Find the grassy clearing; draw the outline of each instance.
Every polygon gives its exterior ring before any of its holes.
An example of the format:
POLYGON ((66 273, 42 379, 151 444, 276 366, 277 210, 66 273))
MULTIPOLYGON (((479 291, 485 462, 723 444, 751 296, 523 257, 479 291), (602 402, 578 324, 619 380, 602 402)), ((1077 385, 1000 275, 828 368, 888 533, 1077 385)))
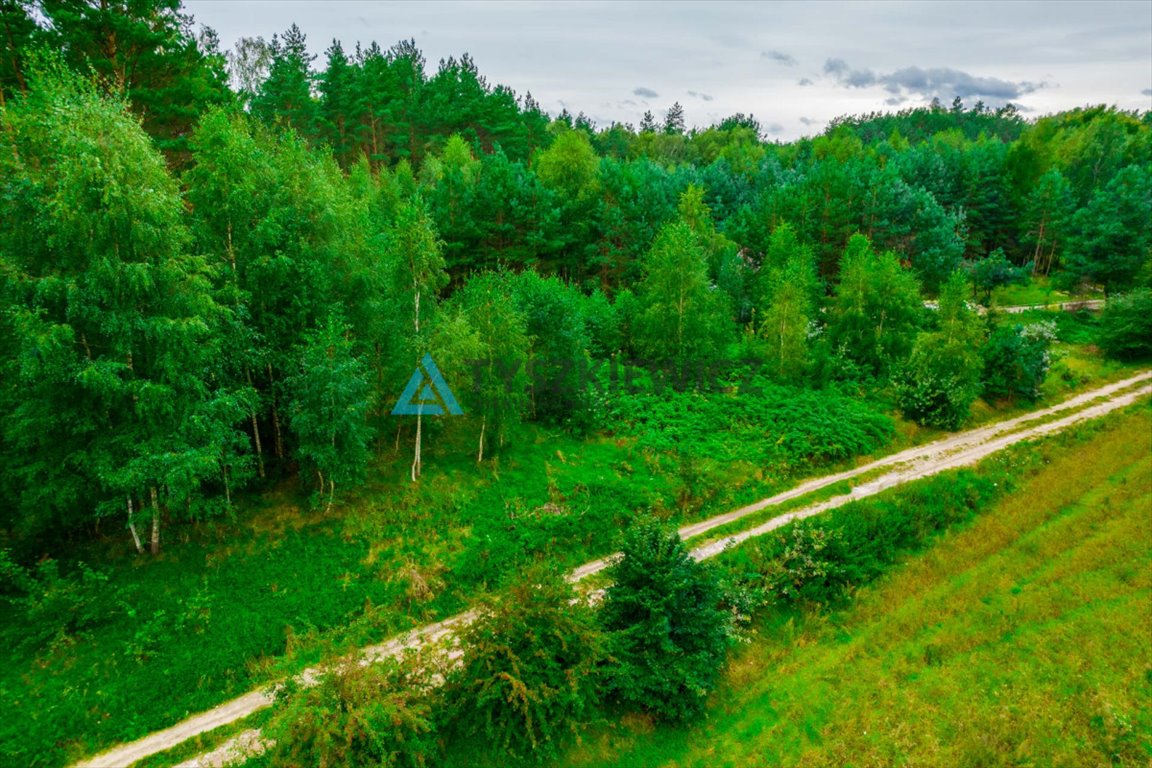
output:
POLYGON ((1082 294, 1073 294, 1054 288, 1048 277, 1036 276, 1022 284, 1003 286, 995 289, 993 293, 993 306, 1021 306, 1057 303, 1083 299, 1092 299, 1103 298, 1102 292, 1097 289, 1090 289, 1082 294))
POLYGON ((1146 765, 1152 754, 1152 567, 1152 470, 1148 461, 1152 411, 1144 407, 1096 427, 1013 451, 981 465, 981 475, 1020 475, 1019 486, 970 523, 943 536, 932 549, 910 560, 836 609, 771 612, 760 620, 754 640, 732 659, 725 685, 714 696, 707 720, 690 729, 660 727, 636 718, 600 730, 568 757, 567 765, 700 766, 787 764, 820 765, 1146 765))

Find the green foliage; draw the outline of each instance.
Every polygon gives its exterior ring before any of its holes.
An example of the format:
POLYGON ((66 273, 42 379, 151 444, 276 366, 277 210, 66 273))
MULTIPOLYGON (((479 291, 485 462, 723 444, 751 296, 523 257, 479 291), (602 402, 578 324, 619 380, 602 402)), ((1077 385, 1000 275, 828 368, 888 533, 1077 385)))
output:
POLYGON ((617 305, 611 302, 598 288, 585 298, 583 312, 586 327, 589 335, 590 351, 595 358, 606 358, 620 351, 623 343, 620 315, 617 305))
POLYGON ((301 355, 300 370, 285 383, 289 396, 289 423, 298 438, 297 454, 301 461, 313 468, 319 481, 317 493, 329 495, 327 503, 331 505, 337 481, 343 486, 361 479, 368 457, 372 432, 366 420, 371 398, 366 366, 354 355, 348 329, 337 314, 333 314, 322 327, 308 338, 301 355))
POLYGON ((1133 165, 1122 169, 1103 187, 1096 191, 1087 205, 1079 210, 1073 217, 1070 229, 1072 233, 1065 258, 1064 282, 1071 285, 1086 281, 1102 284, 1106 293, 1120 291, 1133 285, 1141 269, 1152 257, 1152 231, 1146 225, 1152 218, 1152 172, 1149 168, 1133 165))
POLYGON ((584 375, 590 342, 583 311, 584 298, 575 289, 556 278, 545 278, 530 270, 520 274, 510 281, 512 297, 524 319, 526 331, 531 340, 530 368, 531 403, 533 417, 542 421, 578 427, 586 417, 586 379, 584 375))
POLYGON ((773 233, 767 255, 758 275, 760 298, 757 303, 759 308, 757 333, 767 344, 766 356, 776 375, 782 379, 795 379, 804 372, 808 361, 810 326, 816 319, 816 298, 818 286, 814 261, 811 249, 801 246, 789 225, 784 224, 773 233))
POLYGON ((827 529, 802 521, 790 525, 784 533, 778 535, 778 545, 782 550, 779 555, 768 563, 764 575, 765 586, 771 596, 782 602, 794 602, 817 599, 826 599, 829 593, 834 593, 841 580, 842 566, 828 555, 825 550, 836 547, 842 535, 838 529, 827 529))
POLYGON ((1066 245, 1068 229, 1076 206, 1071 187, 1059 168, 1052 167, 1042 176, 1027 197, 1023 214, 1024 231, 1022 237, 1022 246, 1031 247, 1032 273, 1049 274, 1054 264, 1059 263, 1059 254, 1066 245))
POLYGON ((477 739, 491 762, 545 762, 554 758, 558 750, 576 734, 578 725, 587 720, 598 699, 603 644, 591 610, 557 571, 537 566, 528 571, 504 592, 483 601, 474 620, 460 634, 462 658, 459 666, 448 672, 445 691, 450 729, 463 736, 477 739))
MULTIPOLYGON (((1137 669, 1135 686, 1130 658, 1141 653, 1152 612, 1147 600, 1147 510, 1152 494, 1147 464, 1150 412, 1141 407, 1104 425, 1037 444, 1032 442, 982 463, 978 469, 949 472, 812 518, 813 527, 836 515, 843 522, 869 522, 845 536, 844 556, 863 555, 865 571, 846 586, 813 606, 777 605, 760 612, 750 642, 737 652, 705 715, 684 725, 653 728, 646 722, 615 722, 592 731, 567 763, 591 766, 642 765, 713 765, 721 754, 734 764, 831 765, 887 764, 894 754, 915 754, 934 765, 1001 765, 1017 759, 1085 766, 1142 763, 1146 751, 1138 736, 1152 719, 1143 704, 1145 681, 1137 669), (890 555, 892 538, 870 508, 882 505, 895 527, 929 532, 908 550, 890 555), (1028 691, 1005 710, 1003 690, 1017 687, 1028 679, 1028 691), (895 712, 893 726, 878 727, 878 713, 895 712), (874 551, 869 527, 882 535, 874 551), (866 562, 882 551, 883 562, 866 562)), ((722 566, 747 574, 753 546, 776 558, 789 538, 760 537, 719 558, 722 566)))
POLYGON ((1152 288, 1144 287, 1109 299, 1100 319, 1098 343, 1107 355, 1122 360, 1140 360, 1152 357, 1152 288))
POLYGON ((923 313, 918 284, 915 277, 902 267, 893 253, 876 253, 867 238, 861 235, 854 235, 849 243, 841 264, 839 280, 829 312, 827 342, 831 347, 874 373, 882 373, 903 359, 911 349, 923 313))
POLYGON ((234 99, 227 86, 223 57, 214 33, 194 36, 191 21, 178 0, 118 0, 101 3, 75 3, 64 0, 44 0, 35 4, 36 14, 42 25, 29 41, 63 53, 66 63, 79 72, 94 72, 110 93, 123 93, 148 134, 156 138, 159 148, 179 163, 187 162, 187 138, 199 115, 213 105, 229 104, 234 99))
POLYGON ((637 378, 634 391, 615 393, 606 401, 601 424, 621 434, 637 436, 640 447, 658 450, 675 450, 698 458, 722 461, 746 461, 782 472, 799 472, 852 456, 870 453, 889 441, 894 433, 893 421, 874 407, 831 390, 813 390, 778 384, 751 376, 735 386, 732 394, 719 395, 696 391, 674 391, 666 386, 645 390, 637 378))
POLYGON ((1001 325, 992 332, 984 349, 983 394, 990 398, 1011 398, 1022 397, 1029 400, 1037 398, 1051 363, 1050 346, 1056 335, 1056 327, 1050 322, 1041 322, 1028 325, 1014 324, 1001 325))
POLYGON ((596 192, 598 184, 599 160, 586 134, 578 130, 566 130, 557 135, 549 148, 538 155, 534 164, 536 175, 545 186, 558 192, 570 199, 575 200, 588 197, 596 192))
POLYGON ((460 306, 477 341, 476 351, 471 360, 471 387, 467 395, 471 405, 470 412, 481 419, 478 460, 484 456, 486 440, 502 447, 510 430, 518 425, 528 406, 528 360, 530 341, 526 331, 524 316, 515 308, 507 276, 496 274, 474 276, 452 300, 460 306))
POLYGON ((315 76, 310 64, 316 57, 307 51, 305 34, 294 24, 280 37, 274 35, 270 47, 271 58, 267 76, 250 104, 253 114, 267 123, 289 128, 304 136, 312 135, 316 131, 318 116, 317 106, 312 94, 315 76))
POLYGON ((25 568, 13 561, 9 550, 0 550, 0 598, 21 612, 24 629, 20 643, 23 648, 36 650, 62 642, 74 642, 82 638, 86 630, 106 620, 97 601, 100 591, 108 581, 108 574, 93 569, 83 563, 77 564, 77 577, 71 578, 61 576, 58 561, 50 559, 42 560, 32 569, 25 568))
POLYGON ((646 360, 670 365, 674 371, 682 372, 692 365, 698 365, 717 359, 731 337, 730 311, 725 296, 709 283, 707 265, 698 237, 687 223, 665 225, 658 236, 646 260, 646 273, 639 289, 640 308, 633 330, 636 349, 646 360))
POLYGON ((623 537, 620 560, 609 570, 613 583, 607 590, 600 616, 607 638, 606 689, 614 700, 625 706, 647 710, 663 719, 686 720, 701 713, 706 698, 717 683, 730 640, 733 619, 723 604, 725 597, 717 574, 710 566, 693 561, 675 529, 648 517, 636 520, 623 537))
MULTIPOLYGON (((678 105, 666 121, 598 128, 584 115, 549 118, 533 98, 487 82, 469 56, 446 58, 432 71, 412 41, 347 51, 333 42, 320 73, 297 27, 272 41, 244 40, 229 57, 241 98, 228 94, 215 35, 194 32, 175 0, 89 2, 0 2, 0 357, 0 534, 32 567, 2 566, 13 582, 0 631, 13 656, 0 683, 14 713, 2 736, 10 763, 64 762, 115 740, 132 739, 270 678, 270 658, 294 659, 308 630, 350 632, 362 640, 395 630, 415 614, 455 611, 477 586, 500 584, 518 563, 542 556, 566 565, 606 550, 607 536, 640 508, 696 514, 763 491, 798 473, 874 451, 893 438, 892 420, 860 398, 896 392, 907 414, 946 427, 962 421, 982 366, 988 397, 1034 396, 1048 364, 1049 329, 999 329, 984 352, 947 279, 964 256, 985 298, 1021 264, 1067 285, 1101 282, 1110 294, 1140 284, 1148 267, 1148 172, 1152 148, 1147 118, 1100 106, 1024 122, 1014 110, 954 105, 834 121, 824 135, 788 144, 763 142, 757 120, 738 114, 709 129, 686 132, 678 105), (387 407, 429 349, 466 406, 467 417, 423 422, 439 468, 418 488, 399 482, 399 445, 410 422, 388 423, 387 407), (352 486, 372 465, 371 481, 346 498, 355 514, 314 525, 296 495, 317 474, 325 496, 352 486), (640 382, 636 392, 589 391, 589 364, 643 359, 658 370, 625 369, 640 382), (127 558, 125 526, 163 528, 173 551, 149 562, 127 558), (857 396, 785 386, 808 375, 853 382, 857 396), (916 280, 931 294, 944 287, 938 323, 926 322, 916 280), (602 428, 585 440, 519 423, 527 418, 576 433, 602 428), (727 369, 738 361, 768 363, 764 377, 727 369), (825 313, 818 280, 841 276, 825 313), (479 360, 476 393, 457 386, 479 360), (111 571, 85 569, 80 562, 108 562, 111 571)), ((775 591, 809 599, 848 581, 835 535, 798 534, 775 591)), ((1105 311, 1098 338, 1106 353, 1131 360, 1148 353, 1148 298, 1139 290, 1105 311)), ((390 760, 370 730, 319 714, 327 698, 303 716, 340 757, 285 757, 289 762, 390 760)), ((1096 343, 1096 321, 1071 313, 1054 319, 1065 344, 1096 343)), ((1093 350, 1062 365, 1068 383, 1093 350)))
POLYGON ((239 400, 214 374, 220 329, 229 315, 214 299, 208 265, 191 247, 181 196, 161 157, 124 103, 102 98, 90 84, 49 63, 33 77, 29 93, 0 113, 7 151, 0 153, 0 218, 28 226, 0 228, 0 293, 6 304, 0 366, 10 386, 0 391, 0 429, 8 454, 2 472, 19 493, 14 506, 26 531, 62 521, 71 525, 94 511, 120 514, 130 497, 158 497, 166 508, 201 514, 213 509, 204 498, 229 481, 229 467, 238 464, 234 426, 240 417, 239 400))
POLYGON ((277 707, 271 721, 262 728, 264 738, 274 742, 266 759, 274 768, 292 768, 307 766, 362 768, 417 768, 434 763, 438 755, 433 707, 437 700, 429 684, 430 672, 409 660, 382 659, 368 665, 355 657, 346 657, 325 665, 319 671, 319 683, 311 687, 303 687, 294 679, 277 691, 277 707))
POLYGON ((952 526, 967 521, 1001 495, 1008 478, 994 473, 990 476, 963 469, 942 479, 935 479, 903 489, 895 494, 853 503, 791 526, 776 537, 753 543, 749 558, 762 575, 766 587, 783 603, 801 601, 827 603, 841 599, 847 589, 865 586, 898 564, 903 556, 923 548, 931 539, 952 526))
POLYGON ((1027 276, 1023 270, 1017 267, 1010 262, 1001 248, 997 248, 985 258, 968 264, 968 271, 973 287, 980 298, 981 303, 986 306, 990 306, 993 292, 1000 287, 1015 284, 1022 284, 1027 282, 1027 276))
POLYGON ((938 306, 939 331, 918 335, 897 387, 899 404, 905 415, 923 424, 951 429, 959 427, 967 417, 971 406, 980 392, 981 366, 980 348, 983 339, 978 317, 965 303, 971 287, 960 271, 954 273, 942 290, 938 306))

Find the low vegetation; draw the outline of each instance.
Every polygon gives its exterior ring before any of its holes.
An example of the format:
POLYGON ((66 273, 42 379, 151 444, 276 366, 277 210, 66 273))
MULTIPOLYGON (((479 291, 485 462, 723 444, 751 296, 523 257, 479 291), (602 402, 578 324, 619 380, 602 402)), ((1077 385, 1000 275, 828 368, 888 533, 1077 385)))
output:
POLYGON ((993 457, 980 465, 840 509, 722 558, 723 566, 762 582, 774 599, 754 620, 747 645, 736 651, 703 718, 685 726, 634 717, 593 729, 562 765, 709 766, 885 764, 909 760, 964 766, 1016 765, 1022 761, 1075 766, 1144 765, 1152 755, 1149 670, 1152 585, 1147 511, 1152 502, 1147 443, 1152 414, 1146 405, 1138 413, 1113 418, 1088 434, 1055 438, 993 457))

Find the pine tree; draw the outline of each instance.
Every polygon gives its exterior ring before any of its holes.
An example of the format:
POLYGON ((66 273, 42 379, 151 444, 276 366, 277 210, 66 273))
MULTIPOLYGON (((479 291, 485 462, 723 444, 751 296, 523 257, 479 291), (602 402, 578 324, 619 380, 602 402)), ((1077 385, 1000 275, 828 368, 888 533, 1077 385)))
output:
POLYGON ((685 130, 684 108, 676 101, 666 112, 663 130, 664 134, 678 135, 683 134, 685 130))
POLYGON ((650 110, 646 110, 643 115, 639 125, 639 129, 641 133, 654 133, 657 128, 656 122, 653 114, 650 110))
POLYGON ((1041 177, 1025 202, 1024 221, 1025 230, 1022 241, 1025 246, 1031 246, 1032 264, 1031 273, 1048 275, 1057 262, 1060 249, 1066 246, 1066 234, 1074 208, 1074 200, 1071 186, 1058 168, 1051 168, 1041 177))
POLYGON ((190 18, 182 10, 180 0, 107 0, 97 3, 68 0, 40 0, 38 7, 45 21, 44 41, 51 49, 61 51, 67 63, 77 71, 93 70, 110 92, 126 95, 133 111, 142 118, 145 131, 156 139, 160 148, 179 164, 186 163, 186 140, 200 114, 210 106, 230 103, 233 98, 228 88, 224 57, 217 48, 216 34, 210 31, 199 39, 193 35, 190 18))
POLYGON ((725 596, 715 573, 708 565, 694 561, 674 528, 650 519, 642 519, 634 523, 625 534, 621 548, 622 556, 610 570, 611 586, 607 588, 600 616, 602 625, 608 634, 607 648, 611 661, 608 666, 607 687, 611 696, 627 706, 643 708, 669 720, 686 720, 699 714, 710 691, 718 681, 729 641, 731 617, 721 604, 725 596))
POLYGON ((273 36, 270 48, 271 59, 267 77, 251 102, 252 113, 267 124, 290 128, 309 140, 317 135, 319 111, 313 92, 315 74, 311 66, 315 56, 307 52, 306 36, 294 23, 281 37, 273 36))

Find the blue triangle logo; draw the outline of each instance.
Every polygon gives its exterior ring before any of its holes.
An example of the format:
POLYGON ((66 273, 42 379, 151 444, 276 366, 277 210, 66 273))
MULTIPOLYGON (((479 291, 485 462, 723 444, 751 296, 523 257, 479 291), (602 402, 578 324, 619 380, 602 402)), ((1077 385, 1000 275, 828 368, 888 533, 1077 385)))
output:
POLYGON ((429 354, 425 354, 391 412, 392 415, 462 415, 463 412, 439 370, 429 354))

